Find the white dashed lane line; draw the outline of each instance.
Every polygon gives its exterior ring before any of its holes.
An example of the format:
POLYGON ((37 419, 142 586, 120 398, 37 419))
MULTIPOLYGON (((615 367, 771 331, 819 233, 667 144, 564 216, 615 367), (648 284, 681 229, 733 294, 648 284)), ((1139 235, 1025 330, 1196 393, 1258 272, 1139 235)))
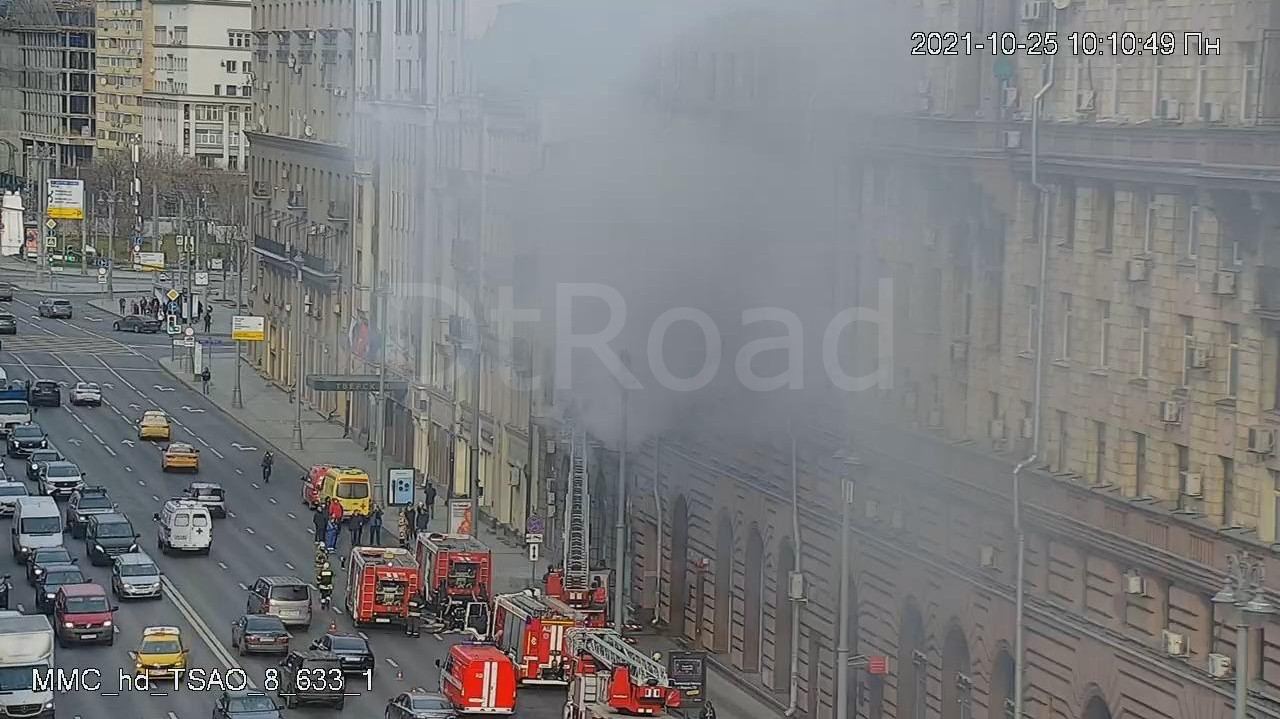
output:
POLYGON ((388 664, 394 668, 399 668, 399 664, 395 662, 395 660, 389 657, 385 658, 385 660, 388 664))
POLYGON ((247 533, 251 534, 255 534, 255 531, 250 527, 245 527, 244 530, 247 533))
POLYGON ((246 585, 242 582, 241 581, 238 585, 242 591, 246 591, 248 590, 248 586, 246 585))
POLYGON ((221 562, 218 562, 218 565, 221 570, 225 571, 229 568, 228 567, 225 563, 221 562))
POLYGON ((264 548, 269 552, 273 552, 275 551, 273 547, 272 546, 268 544, 264 544, 264 548))
POLYGON ((293 571, 296 569, 294 565, 292 565, 292 563, 285 561, 285 566, 288 570, 293 571))

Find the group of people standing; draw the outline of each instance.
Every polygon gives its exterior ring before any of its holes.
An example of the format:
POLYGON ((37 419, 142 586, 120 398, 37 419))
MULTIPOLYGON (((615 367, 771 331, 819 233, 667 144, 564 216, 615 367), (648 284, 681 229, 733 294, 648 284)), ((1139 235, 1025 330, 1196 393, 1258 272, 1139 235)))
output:
MULTIPOLYGON (((144 296, 139 299, 128 303, 124 297, 118 299, 119 314, 124 315, 127 307, 131 315, 146 315, 163 321, 165 317, 163 304, 158 297, 148 297, 144 296)), ((202 321, 205 333, 211 332, 212 318, 212 307, 207 305, 202 313, 197 312, 190 318, 190 322, 202 321)), ((180 306, 179 318, 184 324, 189 321, 182 303, 180 306)))
POLYGON ((314 510, 313 519, 316 542, 323 544, 327 552, 332 553, 337 552, 342 530, 346 528, 350 534, 352 546, 363 546, 366 527, 369 531, 369 544, 373 546, 382 546, 383 511, 381 507, 375 507, 369 515, 346 515, 338 499, 331 499, 327 504, 314 510))
POLYGON ((428 482, 425 487, 423 501, 417 504, 406 507, 400 512, 398 524, 398 538, 402 547, 410 547, 418 532, 427 531, 434 514, 435 503, 437 494, 433 485, 428 482))

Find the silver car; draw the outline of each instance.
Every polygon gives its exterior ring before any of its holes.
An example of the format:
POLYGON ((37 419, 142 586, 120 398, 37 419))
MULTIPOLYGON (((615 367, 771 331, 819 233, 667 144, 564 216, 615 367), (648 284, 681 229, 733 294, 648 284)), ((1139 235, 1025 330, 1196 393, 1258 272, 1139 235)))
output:
POLYGON ((80 405, 100 406, 102 403, 101 387, 96 383, 90 382, 78 382, 74 387, 70 396, 70 404, 79 406, 80 405))
POLYGON ((19 482, 4 480, 0 482, 0 516, 10 516, 14 513, 16 506, 17 498, 23 496, 28 496, 29 493, 26 486, 19 482))
POLYGON ((153 560, 144 552, 133 552, 115 556, 112 566, 111 589, 113 596, 119 599, 162 598, 161 571, 153 560))

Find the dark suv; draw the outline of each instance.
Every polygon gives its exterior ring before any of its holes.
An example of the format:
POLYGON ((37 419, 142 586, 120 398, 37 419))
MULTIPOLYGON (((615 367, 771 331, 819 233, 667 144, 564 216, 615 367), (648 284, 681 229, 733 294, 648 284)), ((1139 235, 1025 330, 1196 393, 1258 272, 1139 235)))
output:
POLYGON ((317 704, 342 710, 345 704, 345 691, 340 660, 337 655, 323 651, 310 650, 291 652, 280 665, 281 669, 278 693, 285 703, 286 708, 294 708, 300 705, 312 705, 317 704))
POLYGON ((36 406, 46 406, 57 407, 61 405, 61 391, 58 383, 51 380, 37 380, 32 386, 29 391, 29 404, 36 406))
POLYGON ((116 506, 111 500, 106 488, 99 486, 87 486, 74 491, 66 507, 64 525, 75 539, 83 537, 90 517, 94 515, 113 513, 116 506))
POLYGON ((13 284, 8 282, 0 282, 0 301, 13 301, 13 284))
POLYGON ((18 331, 17 319, 14 314, 7 312, 0 312, 0 334, 5 334, 16 335, 18 331))
POLYGON ((95 566, 105 566, 112 562, 114 556, 137 551, 137 540, 140 536, 134 529, 131 523, 123 514, 113 513, 90 515, 85 528, 84 537, 88 559, 95 566))
POLYGON ((48 439, 46 433, 39 424, 25 424, 13 428, 9 435, 7 447, 7 456, 13 458, 29 456, 34 450, 48 448, 48 439))
POLYGON ((36 449, 28 453, 28 459, 26 469, 26 477, 28 481, 38 481, 42 469, 44 465, 50 462, 61 461, 64 459, 58 450, 51 447, 36 449))

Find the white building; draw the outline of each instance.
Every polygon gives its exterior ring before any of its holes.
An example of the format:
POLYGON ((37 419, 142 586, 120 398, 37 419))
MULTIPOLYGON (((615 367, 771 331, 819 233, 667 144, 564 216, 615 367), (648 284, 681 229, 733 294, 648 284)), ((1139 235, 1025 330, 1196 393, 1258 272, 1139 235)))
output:
POLYGON ((251 121, 252 94, 251 7, 250 0, 154 0, 150 3, 153 61, 143 100, 143 132, 145 148, 178 153, 193 157, 206 166, 242 171, 246 167, 247 143, 242 131, 251 121))

